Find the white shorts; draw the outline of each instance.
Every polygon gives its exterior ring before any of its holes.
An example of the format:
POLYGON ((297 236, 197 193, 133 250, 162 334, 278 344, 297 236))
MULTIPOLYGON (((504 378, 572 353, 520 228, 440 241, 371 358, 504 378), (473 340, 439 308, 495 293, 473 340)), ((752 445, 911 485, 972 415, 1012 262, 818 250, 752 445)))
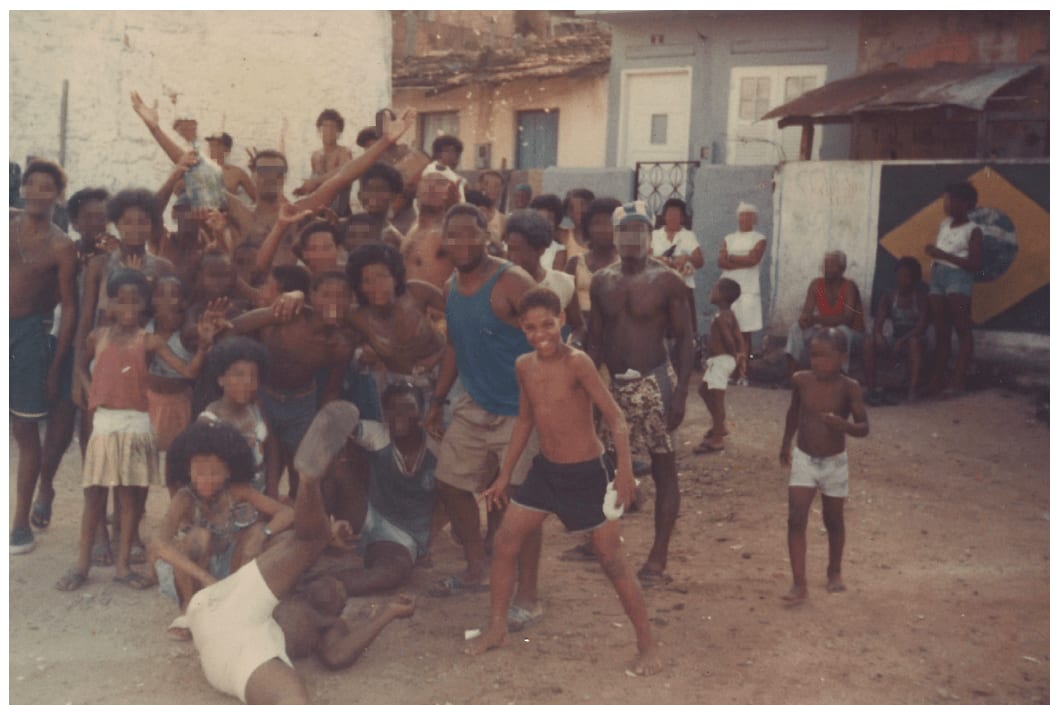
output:
POLYGON ((728 386, 728 381, 736 367, 736 361, 734 356, 726 354, 707 358, 705 372, 702 379, 711 390, 726 390, 728 386))
POLYGON ((807 487, 818 488, 825 496, 844 498, 848 496, 848 459, 846 451, 832 456, 820 457, 809 456, 794 445, 792 452, 789 487, 807 487))
POLYGON ((268 587, 254 559, 227 578, 196 593, 188 604, 186 615, 195 645, 199 652, 203 670, 208 682, 217 690, 245 701, 245 691, 249 678, 258 667, 276 657, 292 667, 285 650, 285 638, 279 625, 271 616, 279 601, 268 587))

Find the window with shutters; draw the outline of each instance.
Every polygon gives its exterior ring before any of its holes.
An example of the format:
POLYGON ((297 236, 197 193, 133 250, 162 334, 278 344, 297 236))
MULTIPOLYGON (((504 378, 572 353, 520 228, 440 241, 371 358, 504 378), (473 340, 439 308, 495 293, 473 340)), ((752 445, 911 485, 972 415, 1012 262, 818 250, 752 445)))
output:
MULTIPOLYGON (((801 129, 792 125, 780 131, 777 120, 760 121, 761 117, 769 111, 823 85, 826 77, 826 66, 820 65, 734 67, 731 73, 728 128, 726 142, 727 164, 771 164, 799 159, 801 129)), ((813 158, 817 158, 823 130, 817 126, 814 135, 813 158)))

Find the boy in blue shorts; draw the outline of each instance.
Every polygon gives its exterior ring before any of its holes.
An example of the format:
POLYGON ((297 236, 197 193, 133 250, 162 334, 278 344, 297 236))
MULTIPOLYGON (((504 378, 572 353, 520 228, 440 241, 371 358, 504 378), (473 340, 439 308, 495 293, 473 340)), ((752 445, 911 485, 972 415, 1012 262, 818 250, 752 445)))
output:
POLYGON ((844 502, 848 495, 848 463, 844 436, 866 437, 869 429, 862 391, 857 381, 841 373, 848 356, 848 342, 843 332, 835 328, 824 328, 813 337, 810 344, 810 369, 796 372, 791 378, 792 395, 780 451, 780 463, 790 470, 789 489, 788 545, 794 585, 782 599, 788 604, 801 603, 807 596, 805 572, 806 554, 806 529, 809 511, 817 489, 822 492, 823 516, 829 543, 829 561, 827 569, 827 591, 840 592, 845 590, 841 574, 841 562, 845 536, 843 513, 844 502), (798 445, 790 451, 795 431, 798 445))
POLYGON ((520 409, 498 477, 482 495, 489 505, 503 506, 513 469, 535 427, 541 448, 526 479, 514 495, 495 539, 491 575, 491 621, 486 632, 469 643, 464 652, 472 656, 503 645, 508 631, 508 607, 514 587, 515 565, 524 541, 552 513, 557 515, 569 531, 591 531, 594 551, 606 575, 613 584, 635 630, 639 655, 630 668, 638 675, 651 675, 662 669, 657 646, 652 635, 642 591, 624 556, 617 517, 634 497, 635 483, 632 472, 628 425, 588 355, 562 342, 561 331, 565 320, 559 297, 549 289, 535 286, 522 297, 519 308, 522 329, 534 351, 520 356, 515 363, 520 393, 520 409), (594 429, 593 406, 598 406, 615 440, 618 467, 615 475, 604 460, 604 448, 594 429))

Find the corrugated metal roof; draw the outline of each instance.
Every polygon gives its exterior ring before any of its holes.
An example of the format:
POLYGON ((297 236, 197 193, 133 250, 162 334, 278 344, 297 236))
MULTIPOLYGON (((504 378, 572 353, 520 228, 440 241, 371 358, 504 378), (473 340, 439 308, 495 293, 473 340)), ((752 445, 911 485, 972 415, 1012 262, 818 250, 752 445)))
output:
POLYGON ((432 95, 476 83, 499 83, 530 78, 539 80, 567 76, 605 75, 608 71, 610 63, 610 34, 607 28, 600 26, 548 40, 530 38, 513 40, 509 45, 477 51, 457 51, 435 52, 426 55, 405 57, 394 62, 392 80, 394 89, 407 88, 425 89, 432 95))
POLYGON ((930 68, 894 68, 880 70, 830 82, 766 113, 761 119, 781 119, 785 122, 818 121, 822 119, 846 117, 863 112, 889 112, 927 109, 945 106, 956 106, 980 111, 995 93, 1011 82, 1041 68, 1039 64, 966 64, 940 63, 930 68))

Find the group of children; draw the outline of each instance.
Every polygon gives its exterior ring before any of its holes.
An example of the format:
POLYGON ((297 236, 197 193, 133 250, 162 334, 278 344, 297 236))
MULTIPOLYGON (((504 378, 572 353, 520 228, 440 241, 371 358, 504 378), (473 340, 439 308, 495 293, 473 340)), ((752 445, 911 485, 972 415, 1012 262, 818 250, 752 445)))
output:
MULTIPOLYGON (((350 621, 337 632, 305 630, 269 613, 299 582, 324 544, 347 548, 350 534, 358 534, 365 561, 332 574, 330 591, 349 596, 389 590, 405 583, 444 520, 434 496, 435 449, 421 425, 429 409, 446 401, 428 397, 445 354, 445 300, 436 286, 406 277, 422 253, 408 242, 434 228, 440 247, 429 256, 445 262, 443 225, 416 218, 409 232, 396 225, 394 200, 423 194, 424 177, 410 187, 384 156, 406 127, 406 120, 387 120, 362 158, 334 148, 343 125, 335 111, 324 111, 318 124, 325 144, 301 193, 324 192, 326 204, 309 197, 291 205, 282 196, 285 155, 256 152, 251 194, 259 204, 278 193, 277 208, 252 210, 254 237, 233 212, 174 211, 179 230, 166 233, 158 200, 146 190, 78 192, 70 201, 82 281, 78 324, 65 352, 73 373, 68 395, 82 410, 84 510, 76 565, 56 584, 63 591, 84 585, 92 564, 106 563, 107 490, 114 489, 115 580, 138 589, 158 583, 180 606, 169 633, 176 638, 194 637, 211 683, 251 703, 264 686, 255 674, 290 665, 285 650, 274 648, 276 630, 318 645, 326 662, 347 666, 370 639, 349 641, 350 621), (261 614, 252 619, 268 636, 237 678, 211 674, 209 639, 222 639, 216 627, 202 627, 201 595, 240 575, 254 583, 261 614), (162 483, 160 452, 171 503, 148 547, 146 572, 133 570, 148 487, 162 483), (353 181, 358 181, 362 214, 337 215, 353 181), (98 218, 101 206, 117 233, 111 240, 98 218), (289 546, 299 542, 308 553, 292 558, 289 546), (284 471, 290 494, 279 494, 284 471)), ((518 416, 495 479, 482 495, 487 505, 509 505, 492 544, 491 619, 484 633, 465 647, 473 655, 504 643, 519 551, 548 515, 556 514, 568 530, 591 532, 592 548, 636 629, 636 673, 651 674, 662 667, 641 587, 624 556, 617 519, 635 498, 628 420, 589 356, 580 350, 583 322, 569 320, 571 311, 591 325, 589 289, 594 274, 621 266, 614 230, 619 213, 639 209, 577 189, 562 199, 512 188, 509 203, 537 210, 550 227, 541 229, 522 212, 502 213, 505 179, 489 170, 473 190, 464 179, 444 176, 442 211, 462 199, 478 203, 489 229, 489 249, 522 264, 537 284, 522 297, 516 314, 531 351, 517 359, 518 416), (511 473, 534 430, 540 451, 525 482, 508 498, 511 473), (611 454, 598 438, 597 419, 607 428, 611 454)), ((827 328, 810 341, 810 369, 796 373, 779 458, 790 469, 788 538, 793 580, 787 603, 805 599, 805 526, 814 493, 820 489, 830 547, 826 589, 842 591, 843 503, 849 489, 845 436, 863 437, 869 432, 862 390, 842 372, 850 343, 840 331, 827 328)), ((697 451, 719 451, 727 433, 724 395, 730 378, 747 372, 748 342, 732 309, 742 291, 735 278, 722 277, 709 293, 716 312, 709 329, 704 376, 699 389, 713 420, 697 451)), ((37 161, 23 175, 28 210, 12 214, 12 272, 34 261, 21 238, 44 220, 33 186, 47 178, 54 207, 66 179, 57 165, 37 161)), ((435 145, 434 173, 454 172, 462 144, 450 137, 435 145)), ((51 518, 50 476, 43 472, 40 493, 29 514, 33 526, 45 529, 51 518)), ((700 265, 701 252, 690 248, 661 255, 685 277, 700 265)), ((11 553, 32 549, 33 533, 15 523, 11 553)), ((972 265, 977 234, 944 261, 972 265)), ((371 632, 414 608, 402 597, 371 632)), ((903 292, 886 308, 896 321, 910 303, 903 292)), ((141 104, 137 110, 157 137, 157 119, 141 104)), ((50 370, 37 384, 54 404, 50 370)), ((963 281, 950 274, 946 293, 959 295, 963 281)), ((194 165, 191 158, 174 160, 181 175, 194 165)), ((39 310, 51 310, 55 297, 40 295, 39 310)), ((16 405, 15 355, 13 346, 12 413, 16 405)), ((56 264, 55 277, 72 274, 56 264)))

